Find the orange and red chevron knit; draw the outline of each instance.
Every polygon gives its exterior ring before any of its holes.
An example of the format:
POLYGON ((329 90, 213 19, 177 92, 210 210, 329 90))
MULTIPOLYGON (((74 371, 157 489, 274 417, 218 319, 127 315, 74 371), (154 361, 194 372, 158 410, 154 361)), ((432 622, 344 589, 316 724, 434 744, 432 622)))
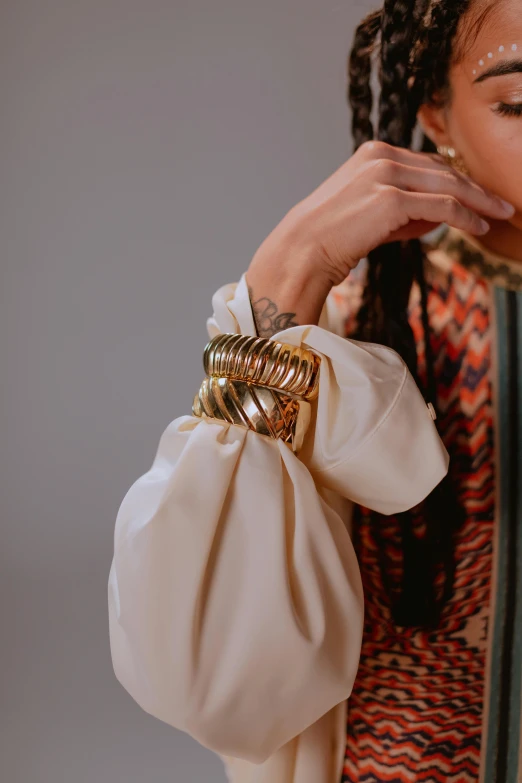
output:
MULTIPOLYGON (((492 554, 495 510, 494 491, 495 473, 492 392, 492 362, 491 295, 487 283, 457 263, 445 270, 429 265, 428 304, 436 371, 440 431, 451 458, 451 468, 467 518, 458 534, 454 596, 444 610, 437 630, 429 632, 394 626, 377 556, 377 543, 367 509, 355 508, 353 538, 362 574, 365 596, 365 627, 358 673, 348 704, 345 753, 342 783, 475 783, 479 780, 486 683, 486 656, 490 615, 492 554)), ((401 535, 396 517, 377 516, 389 572, 398 585, 401 569, 401 535)), ((419 289, 414 286, 410 301, 410 320, 418 347, 419 373, 423 382, 425 377, 424 348, 419 289)), ((350 282, 351 304, 362 292, 363 276, 358 272, 350 282)), ((346 336, 350 337, 356 325, 353 315, 346 319, 346 336)))

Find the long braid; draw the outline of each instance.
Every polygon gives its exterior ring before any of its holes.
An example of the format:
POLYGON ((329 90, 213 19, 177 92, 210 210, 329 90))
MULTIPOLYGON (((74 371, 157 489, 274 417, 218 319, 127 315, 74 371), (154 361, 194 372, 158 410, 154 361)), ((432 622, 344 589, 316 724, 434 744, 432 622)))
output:
MULTIPOLYGON (((374 135, 369 116, 372 104, 369 59, 372 43, 377 35, 376 25, 380 23, 380 48, 379 75, 380 85, 378 138, 396 146, 410 147, 419 105, 436 91, 447 87, 447 70, 454 36, 461 16, 469 4, 469 0, 439 0, 428 8, 428 0, 385 0, 383 9, 369 14, 357 29, 349 61, 350 88, 348 95, 353 110, 352 129, 355 149, 374 135)), ((404 242, 385 243, 368 253, 368 273, 358 318, 358 328, 355 338, 385 344, 395 349, 404 359, 426 399, 437 408, 433 350, 431 346, 428 313, 428 296, 424 273, 425 255, 419 238, 404 242), (426 363, 426 389, 419 382, 415 340, 408 318, 408 303, 414 279, 420 288, 426 363)), ((397 601, 393 601, 391 581, 385 565, 385 547, 382 535, 383 518, 372 511, 371 520, 377 542, 382 577, 389 596, 394 620, 399 626, 420 625, 432 627, 438 623, 442 607, 452 591, 454 578, 454 534, 465 519, 449 474, 417 508, 397 515, 402 535, 403 564, 401 593, 397 601), (436 581, 440 564, 445 575, 442 596, 437 598, 436 581), (413 533, 414 522, 420 517, 424 519, 426 532, 422 538, 413 533)), ((423 148, 434 145, 424 136, 423 148)))
POLYGON ((438 0, 428 4, 427 15, 418 28, 417 37, 411 53, 410 71, 415 78, 414 95, 415 112, 421 103, 428 102, 443 103, 449 98, 448 70, 450 63, 458 59, 461 49, 455 46, 455 37, 460 20, 470 7, 470 0, 438 0))
POLYGON ((376 36, 380 30, 381 22, 381 9, 368 14, 357 27, 354 36, 354 41, 348 63, 348 88, 347 97, 352 109, 352 133, 356 148, 365 141, 373 138, 373 128, 371 120, 373 97, 370 85, 371 67, 372 69, 371 58, 376 36))
MULTIPOLYGON (((387 244, 375 249, 369 254, 368 279, 359 316, 359 338, 389 344, 402 355, 412 373, 416 373, 416 356, 414 340, 405 315, 409 293, 413 280, 413 270, 410 265, 403 262, 400 242, 387 244)), ((413 37, 415 0, 386 0, 380 13, 381 35, 379 70, 380 84, 378 138, 396 146, 410 147, 414 122, 411 118, 406 83, 408 72, 408 55, 413 37)), ((358 84, 358 93, 371 93, 369 72, 366 68, 356 76, 352 66, 349 78, 358 84), (366 90, 360 85, 363 78, 366 82, 366 90)), ((354 149, 373 136, 366 133, 354 132, 354 149)), ((352 124, 359 122, 359 107, 355 106, 352 124)), ((350 59, 356 62, 357 35, 350 59)), ((365 102, 371 105, 371 99, 365 102)))

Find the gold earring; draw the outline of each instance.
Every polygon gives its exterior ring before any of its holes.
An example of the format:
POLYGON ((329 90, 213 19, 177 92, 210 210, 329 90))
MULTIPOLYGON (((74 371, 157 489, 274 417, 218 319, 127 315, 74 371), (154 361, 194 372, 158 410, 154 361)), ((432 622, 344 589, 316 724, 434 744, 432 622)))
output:
POLYGON ((446 163, 461 173, 469 176, 470 173, 462 157, 458 155, 453 147, 446 145, 437 145, 437 151, 444 159, 446 163))

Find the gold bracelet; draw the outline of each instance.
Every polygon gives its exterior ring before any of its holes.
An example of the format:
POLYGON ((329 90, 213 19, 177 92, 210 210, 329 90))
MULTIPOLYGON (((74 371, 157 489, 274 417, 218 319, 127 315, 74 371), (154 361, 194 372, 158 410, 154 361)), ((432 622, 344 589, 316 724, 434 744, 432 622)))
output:
POLYGON ((321 357, 310 350, 267 338, 236 334, 223 333, 216 336, 208 342, 203 354, 204 370, 208 376, 217 375, 270 387, 295 395, 302 399, 310 400, 315 398, 318 393, 319 372, 321 357))
POLYGON ((279 438, 293 445, 300 406, 303 402, 295 398, 279 393, 273 389, 226 377, 213 375, 204 379, 199 390, 194 399, 192 411, 194 415, 218 419, 239 425, 275 439, 279 438))
POLYGON ((203 356, 203 363, 207 375, 193 401, 192 411, 195 416, 213 418, 240 425, 272 438, 279 438, 290 445, 295 452, 299 448, 310 419, 310 402, 318 393, 321 357, 310 350, 266 338, 253 337, 235 334, 224 333, 218 335, 207 343, 203 356))

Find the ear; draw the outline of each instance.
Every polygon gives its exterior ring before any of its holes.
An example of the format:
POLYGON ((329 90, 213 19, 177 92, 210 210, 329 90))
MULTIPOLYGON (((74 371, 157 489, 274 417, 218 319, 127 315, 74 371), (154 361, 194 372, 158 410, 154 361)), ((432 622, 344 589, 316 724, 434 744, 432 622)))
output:
POLYGON ((419 107, 417 114, 417 119, 424 132, 436 146, 443 145, 453 146, 447 129, 448 125, 446 112, 444 107, 439 107, 425 103, 419 107))

